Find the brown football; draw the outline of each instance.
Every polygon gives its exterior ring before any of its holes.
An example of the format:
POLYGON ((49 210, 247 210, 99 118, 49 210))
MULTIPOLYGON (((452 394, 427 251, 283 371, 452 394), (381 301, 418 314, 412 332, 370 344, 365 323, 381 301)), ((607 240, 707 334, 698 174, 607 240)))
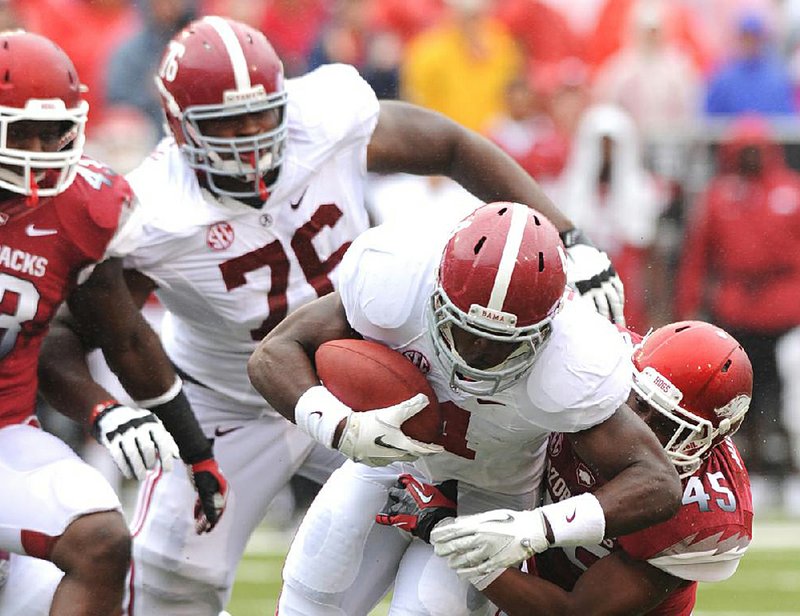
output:
POLYGON ((442 423, 441 411, 435 394, 427 380, 414 363, 398 352, 382 344, 372 341, 353 339, 342 339, 325 342, 317 350, 315 356, 317 374, 324 385, 340 400, 357 412, 383 408, 402 402, 419 393, 424 393, 430 401, 427 407, 400 425, 404 434, 419 441, 433 443, 441 435, 442 423))

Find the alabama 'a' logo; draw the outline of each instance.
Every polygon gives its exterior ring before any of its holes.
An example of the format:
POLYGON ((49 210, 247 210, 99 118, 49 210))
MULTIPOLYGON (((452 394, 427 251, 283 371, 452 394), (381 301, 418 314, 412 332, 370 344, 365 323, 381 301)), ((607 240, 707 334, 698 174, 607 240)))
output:
POLYGON ((234 231, 232 226, 227 222, 222 221, 209 226, 206 239, 208 247, 214 250, 224 250, 231 246, 234 240, 234 231))
POLYGON ((428 360, 421 352, 414 350, 405 350, 402 354, 418 368, 422 374, 428 374, 430 370, 430 364, 428 360))

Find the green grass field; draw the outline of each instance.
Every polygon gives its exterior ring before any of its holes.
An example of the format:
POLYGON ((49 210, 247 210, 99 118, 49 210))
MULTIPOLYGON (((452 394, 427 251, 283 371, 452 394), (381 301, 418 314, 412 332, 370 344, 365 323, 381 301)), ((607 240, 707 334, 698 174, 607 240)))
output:
MULTIPOLYGON (((730 579, 722 583, 701 585, 694 616, 714 615, 737 616, 769 614, 775 616, 800 615, 800 520, 793 521, 773 521, 758 524, 754 532, 754 540, 736 574, 730 579)), ((261 529, 251 540, 247 554, 238 571, 232 600, 228 609, 232 616, 271 616, 274 612, 280 581, 280 569, 289 538, 282 533, 261 529)), ((374 615, 386 615, 386 605, 381 605, 373 611, 374 615)))

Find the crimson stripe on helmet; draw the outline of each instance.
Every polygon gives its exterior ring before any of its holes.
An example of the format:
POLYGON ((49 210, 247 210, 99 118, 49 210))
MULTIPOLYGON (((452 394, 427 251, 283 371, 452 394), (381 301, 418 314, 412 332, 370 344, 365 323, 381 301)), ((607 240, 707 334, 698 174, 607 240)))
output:
POLYGON ((511 219, 503 251, 487 308, 502 311, 516 263, 528 217, 528 208, 521 204, 511 204, 511 219))
POLYGON ((228 21, 218 16, 205 16, 204 21, 209 24, 216 30, 224 44, 232 65, 237 90, 249 89, 252 87, 246 60, 240 43, 233 29, 230 25, 228 21))

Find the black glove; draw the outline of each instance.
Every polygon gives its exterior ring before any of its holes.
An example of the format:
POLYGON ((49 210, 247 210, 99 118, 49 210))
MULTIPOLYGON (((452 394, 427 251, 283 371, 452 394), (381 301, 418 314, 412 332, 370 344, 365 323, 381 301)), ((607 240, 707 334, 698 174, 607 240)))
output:
POLYGON ((624 287, 606 252, 597 249, 580 229, 573 229, 559 233, 566 250, 567 260, 566 265, 567 283, 580 294, 582 300, 588 302, 600 314, 621 327, 625 327, 624 306, 624 287))
POLYGON ((215 527, 224 512, 227 501, 228 487, 227 482, 214 458, 208 458, 187 466, 191 480, 198 495, 194 510, 195 524, 195 530, 197 534, 209 532, 215 527))
POLYGON ((408 474, 401 474, 394 486, 390 487, 387 501, 382 511, 376 515, 376 522, 381 525, 394 526, 406 531, 430 544, 430 534, 436 524, 443 519, 456 516, 457 482, 452 480, 437 485, 423 484, 408 474))

